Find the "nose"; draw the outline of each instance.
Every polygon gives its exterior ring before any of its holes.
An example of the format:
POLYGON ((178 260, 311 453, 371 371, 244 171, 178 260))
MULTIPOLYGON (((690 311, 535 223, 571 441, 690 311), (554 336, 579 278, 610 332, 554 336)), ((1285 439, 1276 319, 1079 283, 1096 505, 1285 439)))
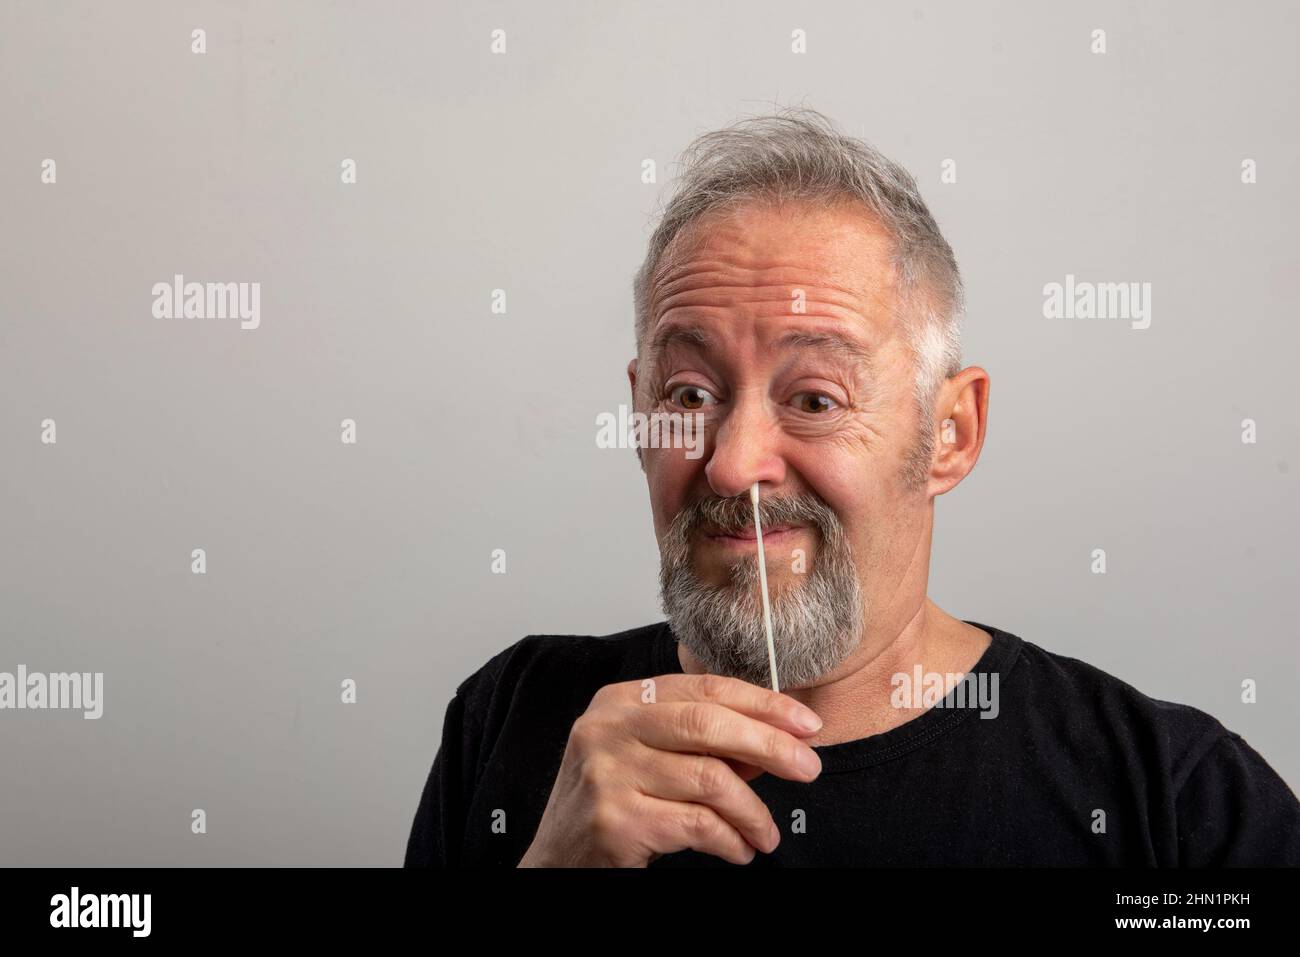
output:
POLYGON ((750 487, 756 482, 772 487, 778 486, 785 480, 786 470, 780 447, 781 432, 767 410, 764 396, 752 394, 744 398, 736 397, 729 413, 715 431, 712 451, 705 469, 707 479, 714 493, 723 499, 747 494, 750 487))

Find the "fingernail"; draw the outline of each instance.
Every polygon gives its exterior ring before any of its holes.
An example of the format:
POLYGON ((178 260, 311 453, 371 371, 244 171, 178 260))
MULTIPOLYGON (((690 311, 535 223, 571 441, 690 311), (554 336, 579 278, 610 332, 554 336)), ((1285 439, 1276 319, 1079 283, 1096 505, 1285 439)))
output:
POLYGON ((797 761, 799 768, 805 773, 811 775, 816 775, 820 773, 821 767, 821 763, 819 758, 813 750, 805 747, 801 747, 798 754, 797 761))
POLYGON ((802 729, 808 731, 815 731, 820 729, 823 723, 819 716, 809 709, 802 708, 797 712, 796 719, 797 725, 802 729))

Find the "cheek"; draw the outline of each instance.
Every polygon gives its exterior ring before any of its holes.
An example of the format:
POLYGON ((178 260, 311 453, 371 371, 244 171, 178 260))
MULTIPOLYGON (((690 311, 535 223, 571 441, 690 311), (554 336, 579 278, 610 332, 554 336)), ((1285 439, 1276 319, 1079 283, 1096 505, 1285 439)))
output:
POLYGON ((790 463, 806 481, 813 492, 822 498, 837 514, 851 536, 861 527, 875 525, 884 519, 894 498, 896 482, 887 468, 873 458, 851 450, 836 450, 821 448, 815 455, 797 463, 790 463))
POLYGON ((692 483, 702 468, 702 459, 687 459, 681 450, 669 449, 646 449, 646 478, 657 534, 662 536, 682 508, 692 483))
POLYGON ((890 555, 900 537, 905 537, 904 526, 909 522, 908 505, 899 498, 899 478, 886 465, 859 454, 826 454, 824 450, 814 459, 801 463, 800 473, 809 486, 836 514, 843 526, 860 572, 876 571, 891 562, 890 555))

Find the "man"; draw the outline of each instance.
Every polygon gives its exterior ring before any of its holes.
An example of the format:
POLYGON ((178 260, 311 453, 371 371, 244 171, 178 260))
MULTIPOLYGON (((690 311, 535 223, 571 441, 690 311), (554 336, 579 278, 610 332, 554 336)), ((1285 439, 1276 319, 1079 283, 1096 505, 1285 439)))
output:
POLYGON ((695 143, 635 282, 637 355, 627 370, 636 411, 689 414, 703 427, 703 455, 663 446, 639 449, 661 552, 661 594, 668 621, 604 637, 530 636, 501 652, 457 688, 409 839, 407 865, 599 866, 778 865, 1105 865, 1200 866, 1300 863, 1300 802, 1248 743, 1199 709, 1149 698, 1110 675, 993 627, 954 618, 926 598, 934 499, 955 487, 975 466, 986 433, 990 376, 980 367, 961 368, 958 327, 964 301, 957 263, 907 172, 809 110, 788 110, 707 135, 695 143), (779 691, 771 690, 750 490, 757 483, 779 691))

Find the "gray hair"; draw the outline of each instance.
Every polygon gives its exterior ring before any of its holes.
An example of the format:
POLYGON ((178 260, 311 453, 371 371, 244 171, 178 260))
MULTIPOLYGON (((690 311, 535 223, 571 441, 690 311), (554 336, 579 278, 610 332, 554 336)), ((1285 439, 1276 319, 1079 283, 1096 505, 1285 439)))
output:
MULTIPOLYGON (((730 566, 728 583, 713 586, 696 575, 691 561, 693 533, 706 524, 724 531, 743 529, 753 522, 752 504, 746 494, 730 498, 709 497, 694 500, 681 509, 661 539, 660 599, 674 635, 711 673, 739 678, 762 687, 769 683, 770 665, 764 631, 764 615, 759 595, 760 573, 756 554, 746 554, 730 566)), ((761 524, 769 528, 784 522, 805 523, 817 528, 822 538, 810 574, 793 576, 801 582, 772 591, 770 606, 774 645, 780 650, 777 665, 780 688, 807 687, 837 668, 861 642, 865 600, 847 532, 836 513, 818 495, 810 493, 761 499, 759 506, 761 524)))
MULTIPOLYGON (((900 314, 915 361, 914 399, 918 412, 927 417, 940 383, 961 370, 960 322, 965 309, 963 286, 955 257, 923 200, 913 175, 865 142, 842 135, 826 116, 812 109, 788 107, 770 115, 749 118, 697 138, 682 155, 682 173, 649 243, 647 256, 633 279, 636 346, 639 355, 649 328, 652 286, 672 263, 672 253, 664 254, 678 233, 708 212, 733 209, 748 201, 798 199, 829 205, 846 198, 858 201, 879 219, 894 239, 893 265, 897 279, 900 314)), ((928 446, 915 450, 912 469, 928 466, 928 446)))

